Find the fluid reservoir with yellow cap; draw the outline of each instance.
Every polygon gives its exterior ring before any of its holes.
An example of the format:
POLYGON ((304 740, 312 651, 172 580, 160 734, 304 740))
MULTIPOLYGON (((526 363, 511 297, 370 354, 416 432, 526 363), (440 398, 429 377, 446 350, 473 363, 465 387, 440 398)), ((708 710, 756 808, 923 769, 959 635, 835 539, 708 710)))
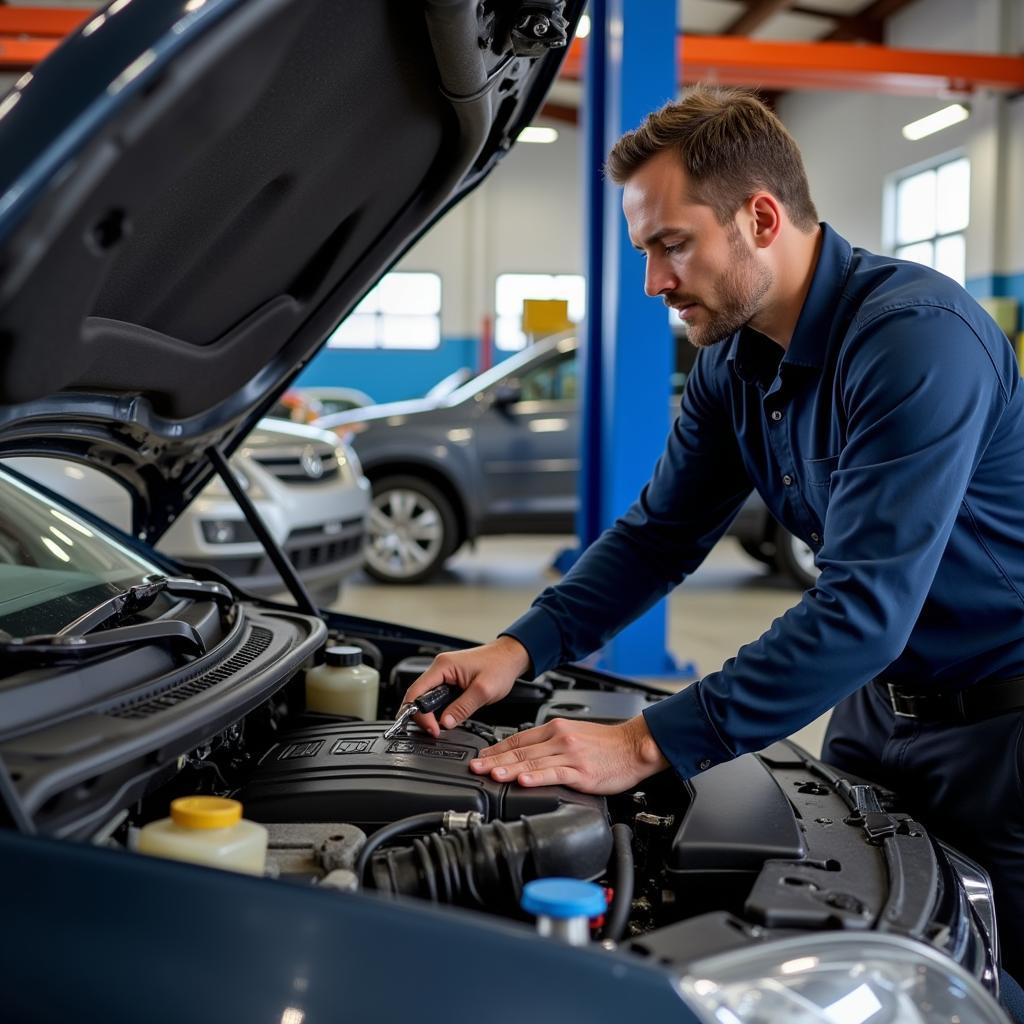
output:
POLYGON ((136 848, 138 852, 254 874, 263 874, 269 834, 264 826, 242 818, 242 804, 236 800, 207 796, 191 796, 174 799, 171 804, 171 816, 145 825, 140 831, 136 848))
POLYGON ((306 706, 308 711, 334 715, 353 716, 369 721, 377 719, 379 675, 374 668, 363 663, 361 648, 353 646, 331 646, 326 649, 324 664, 306 671, 306 706))

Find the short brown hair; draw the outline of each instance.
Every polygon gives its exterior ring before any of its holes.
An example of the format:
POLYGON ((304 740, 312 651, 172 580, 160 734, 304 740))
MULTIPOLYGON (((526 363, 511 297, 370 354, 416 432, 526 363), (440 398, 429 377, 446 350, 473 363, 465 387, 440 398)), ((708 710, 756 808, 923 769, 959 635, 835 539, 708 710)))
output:
POLYGON ((726 224, 749 197, 763 188, 781 200, 792 222, 800 231, 811 232, 818 222, 799 148, 778 117, 750 91, 700 85, 688 89, 681 98, 648 115, 639 127, 622 135, 612 149, 605 169, 612 181, 622 186, 645 162, 666 149, 678 152, 691 184, 691 199, 713 209, 720 223, 726 224))

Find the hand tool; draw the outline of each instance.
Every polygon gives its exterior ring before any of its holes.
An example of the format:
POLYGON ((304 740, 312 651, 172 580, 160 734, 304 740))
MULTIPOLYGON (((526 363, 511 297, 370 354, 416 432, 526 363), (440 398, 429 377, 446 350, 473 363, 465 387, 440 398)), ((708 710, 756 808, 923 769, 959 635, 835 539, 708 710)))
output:
POLYGON ((463 692, 459 686, 451 684, 442 684, 429 690, 411 702, 403 704, 400 708, 395 721, 384 733, 384 738, 389 739, 404 733, 413 716, 419 713, 425 714, 433 712, 438 712, 449 705, 455 698, 463 692))

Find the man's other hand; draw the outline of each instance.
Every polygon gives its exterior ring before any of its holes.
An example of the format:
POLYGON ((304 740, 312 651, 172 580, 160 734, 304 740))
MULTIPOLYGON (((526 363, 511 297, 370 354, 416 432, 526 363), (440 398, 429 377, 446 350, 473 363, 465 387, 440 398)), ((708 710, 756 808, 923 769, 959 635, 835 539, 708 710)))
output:
MULTIPOLYGON (((403 703, 410 703, 427 691, 443 683, 456 684, 466 691, 441 713, 441 727, 451 729, 462 723, 481 707, 499 700, 507 695, 517 679, 530 670, 530 658, 524 646, 511 636, 503 635, 490 643, 460 651, 446 652, 437 656, 431 666, 410 686, 403 699, 403 703)), ((436 738, 440 731, 435 714, 418 714, 415 719, 418 725, 436 738)))
POLYGON ((477 774, 489 774, 498 782, 517 782, 523 786, 564 785, 583 792, 608 795, 623 792, 644 779, 669 766, 653 738, 642 715, 620 724, 607 725, 556 718, 540 726, 517 734, 480 752, 480 756, 470 762, 470 769, 477 774))

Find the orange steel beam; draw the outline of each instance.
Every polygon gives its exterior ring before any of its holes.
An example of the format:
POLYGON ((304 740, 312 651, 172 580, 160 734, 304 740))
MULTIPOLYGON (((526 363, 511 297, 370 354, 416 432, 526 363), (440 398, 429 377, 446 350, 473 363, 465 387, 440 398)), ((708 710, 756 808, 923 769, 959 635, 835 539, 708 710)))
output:
MULTIPOLYGON (((979 88, 1013 92, 1024 91, 1024 58, 970 53, 906 50, 874 45, 831 42, 778 42, 753 40, 741 37, 680 35, 679 56, 683 84, 700 81, 777 90, 852 90, 901 95, 940 96, 969 93, 979 88)), ((574 40, 561 73, 575 79, 582 74, 585 41, 574 40)))
POLYGON ((0 36, 21 36, 62 39, 96 12, 86 9, 72 9, 56 7, 23 7, 1 5, 0 10, 0 36))
POLYGON ((28 70, 48 55, 59 43, 60 39, 23 39, 0 36, 0 72, 22 72, 28 70))

